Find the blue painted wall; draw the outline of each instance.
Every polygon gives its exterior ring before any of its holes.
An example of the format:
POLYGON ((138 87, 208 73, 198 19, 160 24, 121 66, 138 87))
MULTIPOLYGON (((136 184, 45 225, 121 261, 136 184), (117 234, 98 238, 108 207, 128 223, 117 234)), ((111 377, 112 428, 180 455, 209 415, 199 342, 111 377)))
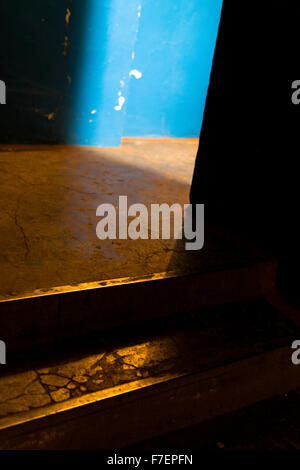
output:
POLYGON ((139 31, 135 49, 134 67, 143 73, 143 77, 139 80, 131 79, 130 95, 126 111, 127 116, 124 125, 124 136, 146 136, 199 137, 211 67, 223 0, 143 0, 139 31))
POLYGON ((71 31, 70 42, 72 46, 71 54, 77 63, 77 68, 73 65, 74 75, 74 83, 70 88, 70 107, 75 106, 69 119, 68 138, 69 143, 103 146, 118 146, 121 142, 124 120, 124 104, 128 100, 129 72, 131 68, 132 54, 136 42, 139 20, 139 0, 86 0, 88 7, 86 13, 87 17, 85 26, 83 39, 79 42, 77 32, 80 28, 81 17, 72 5, 73 16, 70 20, 71 31))
POLYGON ((122 136, 166 136, 187 137, 199 135, 221 8, 221 0, 27 0, 0 0, 0 27, 3 37, 0 52, 0 80, 5 80, 7 92, 7 105, 0 107, 0 141, 11 143, 29 142, 61 143, 103 146, 119 146, 122 136), (129 74, 133 70, 137 70, 142 74, 140 79, 138 73, 129 74))

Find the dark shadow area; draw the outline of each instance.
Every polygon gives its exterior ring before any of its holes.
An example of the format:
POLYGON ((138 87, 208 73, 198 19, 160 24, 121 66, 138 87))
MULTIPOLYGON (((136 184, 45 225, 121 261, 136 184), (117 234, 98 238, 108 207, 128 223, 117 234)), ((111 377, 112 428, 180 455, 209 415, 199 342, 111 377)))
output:
POLYGON ((245 451, 251 451, 247 456, 247 460, 254 457, 253 462, 257 462, 257 455, 254 451, 259 451, 259 458, 263 455, 269 459, 271 454, 262 454, 261 451, 278 451, 272 454, 277 460, 281 455, 283 465, 286 461, 286 454, 277 452, 284 450, 299 451, 299 421, 300 417, 299 398, 299 389, 277 397, 263 401, 233 413, 229 413, 198 425, 144 441, 134 446, 124 449, 124 451, 152 451, 158 449, 170 450, 174 451, 175 449, 196 452, 201 450, 201 457, 205 451, 209 451, 209 457, 219 455, 220 461, 229 456, 227 451, 244 451, 240 453, 234 452, 234 459, 241 456, 244 464, 245 451), (219 451, 219 454, 213 454, 212 451, 219 451))
POLYGON ((289 290, 299 297, 299 277, 297 273, 300 259, 298 246, 300 235, 298 225, 299 201, 299 176, 298 167, 300 108, 292 103, 292 84, 300 75, 299 62, 296 58, 298 53, 298 20, 300 13, 299 3, 295 1, 254 1, 245 3, 232 0, 225 0, 215 54, 191 192, 191 203, 206 203, 206 221, 214 223, 251 242, 261 249, 269 251, 280 260, 279 281, 283 289, 289 290))
MULTIPOLYGON (((241 303, 235 303, 203 308, 198 311, 175 313, 169 317, 145 322, 141 319, 139 324, 108 329, 103 332, 97 331, 87 335, 77 337, 50 345, 40 346, 38 358, 36 349, 28 350, 25 357, 18 353, 13 353, 10 358, 10 367, 11 373, 28 366, 36 368, 45 367, 51 358, 53 364, 58 361, 66 361, 71 359, 85 357, 89 354, 94 354, 103 349, 108 354, 118 348, 131 347, 159 337, 173 336, 179 333, 182 334, 181 347, 189 351, 188 357, 183 352, 180 358, 182 367, 186 359, 185 367, 193 368, 194 364, 203 362, 203 367, 211 367, 217 358, 205 356, 205 360, 194 354, 194 348, 203 348, 203 342, 207 346, 220 335, 218 341, 220 346, 227 341, 232 341, 236 347, 244 348, 253 344, 254 339, 259 345, 265 341, 265 349, 272 348, 273 342, 288 338, 292 340, 299 331, 299 327, 264 299, 256 299, 241 303)), ((229 351, 224 352, 224 358, 229 351)), ((218 361, 222 361, 219 356, 218 361)))
MULTIPOLYGON (((13 0, 2 0, 0 7, 0 27, 1 33, 0 56, 0 79, 6 83, 7 95, 7 105, 0 107, 0 143, 11 144, 67 143, 71 121, 75 123, 78 118, 76 111, 82 76, 82 61, 88 51, 87 32, 91 1, 71 0, 13 0)), ((98 44, 97 55, 100 64, 104 59, 104 41, 98 44)), ((104 27, 106 19, 104 11, 98 22, 99 28, 105 31, 104 27)))

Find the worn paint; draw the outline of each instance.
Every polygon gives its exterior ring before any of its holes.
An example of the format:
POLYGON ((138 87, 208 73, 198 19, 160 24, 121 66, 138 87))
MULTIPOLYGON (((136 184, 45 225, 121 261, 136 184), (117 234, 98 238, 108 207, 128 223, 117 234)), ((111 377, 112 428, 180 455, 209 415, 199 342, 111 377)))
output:
POLYGON ((141 78, 142 77, 142 73, 138 70, 136 69, 134 69, 130 71, 129 74, 130 76, 134 76, 137 80, 141 78))
POLYGON ((48 120, 50 120, 54 119, 55 115, 55 113, 54 112, 50 113, 44 116, 47 117, 48 120))
POLYGON ((1 79, 6 83, 8 106, 2 106, 0 140, 7 142, 31 142, 60 143, 115 147, 120 144, 122 135, 183 136, 197 135, 200 128, 220 11, 222 0, 180 0, 176 2, 155 0, 89 0, 84 2, 80 0, 25 0, 3 3, 0 29, 10 47, 9 62, 3 51, 0 60, 2 64, 1 79), (120 105, 117 100, 120 89, 126 98, 126 114, 124 103, 121 112, 115 112, 114 107, 120 105), (90 123, 90 111, 97 108, 97 114, 90 123))
MULTIPOLYGON (((136 43, 139 19, 137 14, 141 0, 129 0, 125 3, 121 0, 90 0, 85 23, 86 27, 84 35, 74 50, 74 41, 72 36, 72 52, 76 52, 80 66, 79 72, 74 89, 76 96, 76 106, 75 113, 69 121, 69 139, 71 143, 99 146, 120 146, 123 131, 124 120, 126 116, 124 112, 124 104, 128 99, 128 89, 130 81, 128 73, 133 68, 131 55, 136 43), (98 112, 93 123, 89 123, 87 117, 92 109, 98 108, 98 112), (122 97, 117 94, 122 90, 122 97)), ((72 13, 72 25, 80 19, 73 18, 77 14, 75 7, 78 3, 73 0, 72 13)))
POLYGON ((67 8, 67 10, 65 18, 66 24, 69 24, 71 15, 71 11, 70 8, 67 8))
POLYGON ((70 44, 69 37, 66 35, 64 39, 65 39, 63 44, 64 48, 63 53, 64 56, 67 56, 69 47, 70 47, 70 44))
POLYGON ((122 96, 120 96, 118 100, 118 102, 119 104, 113 108, 117 111, 121 111, 126 101, 126 99, 122 96))

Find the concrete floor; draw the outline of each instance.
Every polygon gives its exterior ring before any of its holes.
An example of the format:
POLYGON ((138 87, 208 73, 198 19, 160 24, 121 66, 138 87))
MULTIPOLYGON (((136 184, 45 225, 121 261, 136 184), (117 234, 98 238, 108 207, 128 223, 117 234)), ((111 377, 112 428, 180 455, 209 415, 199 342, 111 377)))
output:
POLYGON ((179 139, 161 141, 129 140, 124 141, 120 149, 103 149, 72 147, 32 147, 0 148, 0 209, 1 213, 0 230, 1 251, 0 256, 0 300, 31 295, 37 290, 88 282, 132 276, 140 276, 172 270, 182 270, 186 264, 184 257, 172 255, 184 252, 184 246, 175 241, 152 240, 126 241, 111 240, 101 241, 97 239, 95 230, 97 222, 96 209, 99 204, 107 202, 117 205, 119 195, 127 195, 129 204, 140 202, 148 206, 152 203, 188 203, 189 191, 198 143, 197 139, 179 139))

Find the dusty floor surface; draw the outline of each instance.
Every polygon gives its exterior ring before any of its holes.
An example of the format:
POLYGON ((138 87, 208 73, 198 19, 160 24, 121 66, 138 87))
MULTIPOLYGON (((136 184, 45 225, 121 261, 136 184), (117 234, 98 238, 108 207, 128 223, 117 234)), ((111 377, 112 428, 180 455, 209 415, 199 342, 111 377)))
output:
POLYGON ((148 206, 152 203, 188 203, 189 190, 198 143, 196 139, 173 140, 165 141, 126 140, 120 149, 101 149, 73 147, 52 147, 0 148, 0 239, 1 243, 0 262, 0 300, 25 295, 39 289, 131 276, 138 276, 180 269, 187 263, 179 257, 174 257, 174 252, 183 253, 184 247, 174 240, 110 240, 100 241, 96 236, 96 226, 100 219, 96 215, 96 208, 103 203, 111 203, 117 206, 119 195, 127 195, 129 204, 140 202, 148 206))

